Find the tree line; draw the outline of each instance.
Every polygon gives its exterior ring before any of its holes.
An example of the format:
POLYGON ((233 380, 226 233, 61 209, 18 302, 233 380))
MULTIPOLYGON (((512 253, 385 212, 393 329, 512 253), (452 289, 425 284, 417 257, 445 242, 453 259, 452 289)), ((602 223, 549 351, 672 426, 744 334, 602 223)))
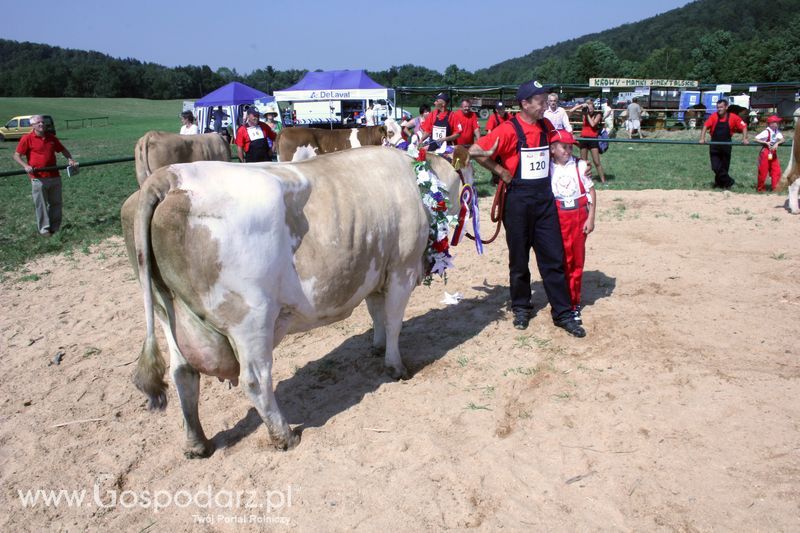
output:
MULTIPOLYGON (((750 0, 700 0, 644 20, 591 34, 592 14, 580 17, 562 15, 564 24, 580 24, 586 31, 584 36, 533 51, 525 56, 504 61, 475 73, 477 79, 489 79, 496 84, 511 84, 533 78, 550 83, 575 83, 586 84, 591 77, 620 77, 690 79, 705 83, 725 83, 791 81, 800 80, 800 34, 797 30, 800 19, 800 0, 772 0, 768 2, 754 2, 750 0)), ((607 9, 601 3, 596 9, 607 9)), ((549 17, 558 19, 558 12, 549 17)))
MULTIPOLYGON (((701 0, 648 19, 536 50, 525 56, 472 72, 452 64, 442 72, 416 65, 393 66, 385 70, 367 72, 375 81, 389 87, 478 86, 521 83, 534 78, 546 83, 586 84, 591 77, 622 77, 690 79, 703 83, 793 81, 800 79, 800 0, 773 0, 769 3, 746 0, 701 0)), ((276 70, 270 65, 242 75, 234 69, 191 65, 171 68, 130 58, 118 59, 100 53, 66 49, 40 44, 0 39, 0 70, 3 74, 0 96, 73 97, 120 97, 158 99, 196 99, 231 81, 238 81, 268 93, 294 85, 307 70, 276 70)))

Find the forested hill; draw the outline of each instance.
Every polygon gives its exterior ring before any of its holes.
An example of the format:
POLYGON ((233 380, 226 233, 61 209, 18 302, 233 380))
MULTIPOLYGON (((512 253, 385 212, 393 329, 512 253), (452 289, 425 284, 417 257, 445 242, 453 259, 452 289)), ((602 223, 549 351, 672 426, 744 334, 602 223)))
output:
MULTIPOLYGON (((207 65, 199 66, 190 65, 171 68, 152 63, 147 63, 131 58, 119 59, 97 52, 68 49, 41 44, 0 39, 0 71, 3 75, 0 85, 0 96, 73 97, 126 97, 155 99, 198 98, 230 81, 249 81, 248 76, 241 76, 234 70, 223 68, 213 71, 207 65)), ((251 86, 268 92, 294 84, 306 71, 296 70, 276 71, 268 67, 260 73, 259 83, 251 86)))
MULTIPOLYGON (((698 0, 687 5, 644 20, 600 32, 592 32, 591 15, 580 17, 564 13, 559 24, 577 24, 586 32, 584 36, 533 51, 525 56, 508 60, 475 72, 475 77, 500 83, 517 83, 533 77, 549 82, 586 83, 590 77, 627 77, 693 79, 708 83, 728 82, 800 80, 800 0, 772 0, 768 2, 749 0, 698 0)), ((547 20, 552 21, 552 14, 548 13, 547 20)), ((550 23, 541 18, 539 24, 550 23)), ((601 2, 596 9, 605 9, 601 2)))
MULTIPOLYGON (((505 61, 473 73, 452 64, 442 73, 417 65, 392 66, 382 71, 368 72, 375 81, 389 87, 416 86, 517 84, 532 78, 549 83, 587 83, 590 77, 625 77, 691 79, 702 83, 800 81, 800 0, 700 0, 648 19, 592 34, 591 17, 557 12, 557 6, 548 7, 546 16, 534 20, 530 30, 535 33, 537 24, 579 24, 587 34, 582 37, 536 50, 525 56, 505 61)), ((171 68, 130 58, 118 59, 104 54, 0 39, 0 96, 77 97, 126 97, 155 99, 198 98, 230 81, 239 81, 268 93, 285 88, 297 82, 306 70, 277 70, 268 65, 243 75, 224 67, 215 71, 207 66, 190 65, 171 68)))

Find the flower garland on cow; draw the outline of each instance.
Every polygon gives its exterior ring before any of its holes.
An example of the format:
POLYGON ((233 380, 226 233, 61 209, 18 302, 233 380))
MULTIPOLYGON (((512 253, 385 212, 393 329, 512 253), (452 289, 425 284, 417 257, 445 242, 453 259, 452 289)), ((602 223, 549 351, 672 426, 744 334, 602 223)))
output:
POLYGON ((447 281, 446 270, 454 267, 449 250, 449 236, 450 228, 456 225, 457 217, 447 215, 449 200, 447 189, 432 170, 426 159, 427 151, 413 144, 408 147, 408 154, 414 158, 414 168, 423 205, 429 214, 431 222, 429 230, 429 236, 424 257, 426 261, 426 274, 422 284, 428 286, 432 283, 433 275, 437 274, 447 281))

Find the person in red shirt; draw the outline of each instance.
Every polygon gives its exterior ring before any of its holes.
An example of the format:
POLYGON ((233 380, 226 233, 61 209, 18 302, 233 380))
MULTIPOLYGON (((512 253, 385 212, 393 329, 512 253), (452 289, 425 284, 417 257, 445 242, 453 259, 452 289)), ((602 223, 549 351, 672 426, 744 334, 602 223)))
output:
POLYGON ((237 145, 238 157, 241 162, 256 162, 269 161, 271 156, 269 146, 267 139, 273 141, 277 138, 275 133, 266 123, 259 121, 260 113, 254 106, 247 110, 245 123, 241 125, 237 131, 235 143, 237 145))
POLYGON ((520 85, 517 95, 521 110, 516 117, 502 124, 480 139, 470 149, 470 154, 477 162, 499 176, 508 186, 503 217, 509 254, 511 308, 514 314, 513 326, 517 329, 527 329, 532 314, 529 260, 531 247, 533 247, 554 323, 575 337, 584 337, 586 333, 573 314, 565 273, 563 243, 556 206, 551 184, 548 134, 556 129, 543 116, 546 105, 546 89, 535 80, 520 85))
MULTIPOLYGON (((749 144, 746 123, 737 115, 728 113, 728 100, 721 99, 716 104, 717 112, 709 117, 702 129, 699 143, 703 145, 706 141, 706 132, 710 130, 712 142, 721 142, 730 143, 732 139, 732 133, 742 132, 743 137, 742 144, 749 144)), ((732 145, 723 145, 711 144, 709 151, 711 167, 715 175, 714 187, 725 189, 731 189, 736 182, 729 174, 729 169, 732 149, 732 145)))
MULTIPOLYGON (((602 112, 595 110, 594 103, 591 98, 586 98, 582 108, 582 123, 581 138, 596 139, 602 129, 602 112)), ((579 144, 581 159, 588 162, 588 157, 591 153, 592 161, 604 185, 606 182, 604 171, 600 160, 599 143, 597 140, 581 140, 579 144)))
POLYGON ((447 109, 449 102, 449 97, 447 93, 440 93, 436 95, 434 102, 434 110, 429 114, 427 119, 422 123, 421 127, 420 144, 430 136, 429 149, 436 150, 442 143, 455 141, 460 135, 455 122, 454 114, 447 109))
POLYGON ((46 132, 44 123, 41 115, 35 115, 30 120, 33 131, 25 135, 20 139, 13 157, 15 161, 23 167, 28 174, 32 184, 32 196, 34 204, 39 234, 45 237, 50 237, 60 229, 62 217, 62 185, 59 170, 39 170, 45 167, 55 167, 57 163, 55 153, 62 153, 68 160, 69 166, 78 167, 77 163, 55 135, 46 132), (27 162, 22 160, 22 156, 26 157, 27 162))
POLYGON ((506 111, 504 103, 500 101, 496 103, 494 111, 487 121, 486 126, 487 133, 491 132, 494 129, 501 124, 511 119, 512 115, 506 111))
POLYGON ((470 145, 477 141, 480 137, 480 128, 478 122, 476 113, 472 112, 471 107, 471 100, 466 98, 461 101, 460 109, 453 113, 456 126, 455 131, 460 133, 459 137, 456 139, 455 144, 460 145, 470 145))

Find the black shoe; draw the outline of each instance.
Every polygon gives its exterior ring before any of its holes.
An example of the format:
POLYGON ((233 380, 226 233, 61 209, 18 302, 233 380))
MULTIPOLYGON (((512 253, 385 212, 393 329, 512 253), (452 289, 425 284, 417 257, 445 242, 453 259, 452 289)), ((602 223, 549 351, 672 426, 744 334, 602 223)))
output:
POLYGON ((514 327, 519 330, 523 330, 527 328, 529 324, 530 318, 528 313, 516 313, 513 322, 514 327))
POLYGON ((571 315, 569 318, 555 322, 555 325, 565 330, 571 335, 580 338, 586 337, 586 332, 582 326, 574 319, 571 315))
POLYGON ((579 325, 582 325, 582 318, 581 314, 580 307, 577 307, 572 311, 574 319, 579 325))

